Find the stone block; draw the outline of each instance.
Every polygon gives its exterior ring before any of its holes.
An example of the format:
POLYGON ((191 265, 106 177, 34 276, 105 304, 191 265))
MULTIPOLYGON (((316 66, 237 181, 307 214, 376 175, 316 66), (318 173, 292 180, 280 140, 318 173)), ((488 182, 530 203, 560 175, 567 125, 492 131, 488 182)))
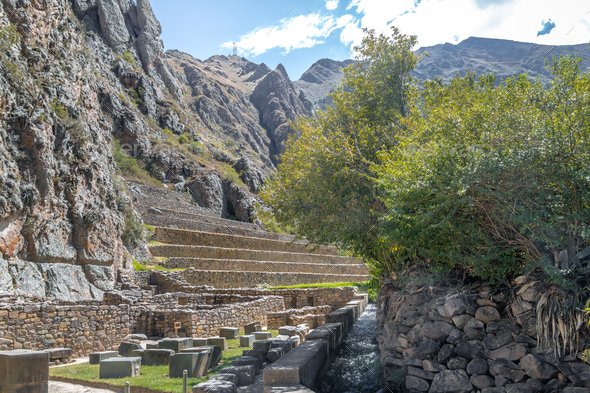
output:
POLYGON ((284 349, 285 354, 292 350, 294 347, 295 349, 295 344, 293 341, 289 340, 278 340, 274 339, 276 340, 271 340, 272 348, 277 348, 279 347, 284 349))
POLYGON ((170 349, 179 354, 182 349, 189 348, 193 347, 193 338, 166 338, 159 341, 158 349, 170 349))
POLYGON ((170 356, 174 355, 174 351, 169 349, 148 349, 141 352, 142 365, 150 366, 157 365, 168 365, 170 356))
POLYGON ((267 332, 257 331, 252 333, 254 334, 256 340, 267 340, 272 338, 272 334, 271 332, 267 332))
POLYGON ((237 386, 246 386, 250 385, 254 383, 255 374, 255 370, 253 365, 249 365, 245 366, 235 366, 224 368, 219 373, 225 374, 229 373, 230 374, 234 374, 237 376, 238 380, 237 386))
POLYGON ((264 340, 260 341, 255 341, 253 348, 255 350, 259 350, 264 354, 266 355, 272 347, 272 341, 270 340, 264 340))
POLYGON ((227 339, 237 339, 239 336, 239 328, 226 327, 222 327, 219 331, 219 337, 223 337, 227 339))
POLYGON ((204 376, 207 372, 208 358, 208 352, 203 352, 181 353, 176 353, 169 357, 169 378, 183 378, 183 370, 187 370, 189 378, 199 378, 204 376))
POLYGON ((25 393, 48 392, 49 359, 49 352, 41 351, 24 350, 23 349, 10 351, 0 351, 0 392, 15 393, 25 393))
POLYGON ((343 341, 343 324, 339 322, 335 323, 326 323, 316 328, 310 333, 306 336, 306 340, 325 340, 329 342, 329 347, 330 357, 333 359, 335 356, 343 341))
POLYGON ((197 347, 206 346, 207 344, 207 338, 193 338, 193 347, 197 347))
POLYGON ((146 347, 146 349, 159 349, 159 342, 157 341, 149 341, 145 343, 146 347))
POLYGON ((262 330, 261 323, 258 321, 256 321, 245 325, 244 328, 245 335, 249 335, 255 332, 262 330))
POLYGON ((110 358, 100 361, 99 374, 99 379, 134 377, 140 375, 141 359, 140 357, 127 357, 125 358, 110 358))
POLYGON ((241 366, 254 365, 255 375, 258 375, 260 371, 260 367, 259 364, 258 359, 253 357, 247 356, 242 356, 238 358, 237 358, 232 361, 232 365, 235 366, 241 366))
POLYGON ((304 330, 306 334, 308 334, 310 329, 309 324, 305 323, 306 324, 301 324, 297 325, 297 328, 300 329, 304 330))
POLYGON ((240 347, 252 347, 255 340, 255 336, 253 335, 243 335, 245 336, 240 336, 240 347))
POLYGON ((209 380, 219 380, 231 382, 235 384, 239 383, 238 382, 238 380, 237 375, 233 374, 217 374, 210 377, 209 380))
POLYGON ((343 326, 343 333, 344 337, 347 335, 354 322, 354 310, 350 308, 341 308, 330 313, 325 316, 325 323, 335 323, 340 322, 343 326))
POLYGON ((129 356, 132 350, 141 349, 142 349, 141 345, 139 344, 128 342, 123 342, 118 346, 118 351, 119 355, 125 357, 129 356))
POLYGON ((212 337, 207 339, 207 345, 209 346, 214 345, 219 347, 224 351, 229 349, 226 338, 224 337, 212 337))
POLYGON ((103 360, 115 357, 118 357, 119 354, 118 351, 103 351, 105 352, 100 352, 90 353, 89 356, 89 364, 98 364, 103 360))
POLYGON ((217 366, 221 359, 223 354, 222 351, 221 347, 213 345, 209 345, 209 346, 198 347, 204 349, 208 350, 209 357, 208 362, 207 369, 211 369, 217 366))
POLYGON ((246 350, 242 352, 243 357, 244 356, 249 356, 253 357, 257 359, 259 363, 259 367, 262 368, 265 360, 265 354, 261 353, 263 352, 259 350, 246 350))
POLYGON ((316 391, 326 371, 329 364, 328 360, 329 346, 328 342, 324 340, 313 340, 304 342, 274 363, 268 368, 264 370, 263 376, 264 386, 275 385, 295 385, 299 384, 316 391))
POLYGON ((283 326, 278 329, 280 335, 285 335, 291 337, 291 336, 295 336, 297 333, 297 328, 294 326, 283 326))
POLYGON ((269 362, 273 363, 279 360, 284 354, 284 349, 282 348, 273 348, 268 352, 267 357, 269 362))
POLYGON ((69 348, 54 348, 48 350, 50 360, 69 358, 71 358, 73 350, 69 348))
POLYGON ((213 380, 211 379, 207 381, 196 385, 192 388, 192 393, 237 393, 237 388, 236 384, 227 381, 219 380, 213 380))

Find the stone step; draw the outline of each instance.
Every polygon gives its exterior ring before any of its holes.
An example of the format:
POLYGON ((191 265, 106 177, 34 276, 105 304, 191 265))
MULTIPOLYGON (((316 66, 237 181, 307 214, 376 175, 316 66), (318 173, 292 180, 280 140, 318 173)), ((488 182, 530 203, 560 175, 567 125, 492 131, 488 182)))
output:
POLYGON ((132 195, 137 195, 138 193, 144 196, 150 197, 154 197, 166 200, 173 200, 186 203, 188 204, 192 204, 193 199, 188 193, 184 192, 178 192, 174 190, 173 186, 169 186, 169 188, 164 188, 156 187, 134 181, 130 180, 127 180, 128 188, 132 195))
POLYGON ((219 218, 214 218, 220 224, 214 224, 200 221, 196 221, 174 217, 165 212, 161 215, 148 212, 146 208, 141 214, 145 224, 163 227, 173 227, 195 231, 200 231, 214 233, 218 233, 241 236, 253 237, 290 242, 295 238, 292 236, 277 234, 261 230, 252 225, 255 229, 247 229, 239 225, 235 225, 232 223, 242 223, 238 221, 226 220, 219 218), (229 221, 229 223, 224 222, 229 221))
MULTIPOLYGON (((174 210, 170 208, 157 209, 163 213, 161 215, 152 213, 148 211, 152 206, 140 203, 136 203, 136 207, 139 213, 143 216, 144 220, 148 217, 152 220, 156 220, 160 217, 173 220, 181 220, 189 222, 196 222, 207 225, 228 227, 232 228, 237 228, 254 231, 260 231, 254 223, 231 220, 215 216, 191 213, 190 211, 184 211, 174 210)), ((167 226, 171 224, 163 225, 149 224, 148 225, 163 226, 167 226)))
POLYGON ((204 246, 228 248, 236 248, 252 250, 259 250, 289 252, 321 254, 326 255, 338 255, 338 248, 327 246, 317 246, 315 249, 310 245, 298 242, 292 243, 285 241, 258 238, 206 232, 200 231, 192 231, 184 229, 177 229, 161 227, 155 227, 156 241, 168 244, 174 244, 204 246))
POLYGON ((314 263, 319 264, 359 264, 363 262, 357 258, 340 256, 303 253, 256 250, 202 246, 191 246, 167 244, 163 245, 151 245, 150 250, 153 256, 170 258, 174 257, 242 260, 282 262, 314 263))
POLYGON ((183 276, 190 285, 208 285, 218 288, 222 288, 253 287, 257 285, 265 285, 276 286, 306 284, 351 282, 366 282, 371 277, 368 275, 352 275, 338 274, 306 273, 274 272, 275 273, 256 271, 214 270, 203 270, 189 269, 181 272, 183 276))
POLYGON ((131 194, 135 203, 155 208, 159 210, 168 209, 194 214, 220 218, 219 216, 209 209, 193 204, 171 198, 167 199, 163 198, 139 194, 131 194))
POLYGON ((167 268, 187 268, 192 267, 199 270, 226 270, 243 271, 274 272, 305 273, 353 275, 368 275, 369 271, 368 266, 361 264, 329 264, 307 263, 258 261, 199 258, 170 258, 160 264, 167 268))

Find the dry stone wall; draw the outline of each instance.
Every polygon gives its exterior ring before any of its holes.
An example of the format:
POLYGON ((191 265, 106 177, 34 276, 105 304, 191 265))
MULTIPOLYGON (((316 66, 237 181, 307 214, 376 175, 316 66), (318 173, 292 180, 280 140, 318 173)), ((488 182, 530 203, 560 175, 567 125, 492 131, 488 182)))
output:
POLYGON ((512 298, 508 292, 493 292, 488 288, 463 292, 432 288, 402 290, 391 283, 383 287, 377 300, 380 355, 386 384, 403 388, 411 392, 444 392, 467 393, 472 391, 486 393, 529 393, 566 391, 580 393, 587 393, 590 389, 572 390, 567 388, 590 387, 590 366, 582 361, 582 351, 588 335, 587 320, 581 318, 575 326, 563 326, 558 329, 557 342, 546 342, 538 336, 537 311, 541 312, 551 292, 545 284, 536 283, 529 277, 518 277, 512 298), (563 350, 563 335, 568 330, 579 339, 573 343, 571 352, 563 350))
POLYGON ((176 272, 170 272, 152 271, 151 284, 159 286, 161 292, 171 293, 174 292, 197 293, 222 294, 232 294, 244 296, 280 296, 284 298, 286 308, 301 308, 307 306, 330 305, 335 308, 339 308, 344 306, 358 295, 358 287, 318 288, 296 289, 257 289, 253 288, 243 289, 238 288, 234 289, 230 289, 216 288, 208 286, 193 286, 188 283, 183 274, 176 272))

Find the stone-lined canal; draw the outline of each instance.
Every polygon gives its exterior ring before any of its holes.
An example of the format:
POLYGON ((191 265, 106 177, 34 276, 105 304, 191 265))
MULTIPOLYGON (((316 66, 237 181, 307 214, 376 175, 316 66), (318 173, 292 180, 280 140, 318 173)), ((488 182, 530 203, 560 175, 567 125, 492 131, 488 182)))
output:
POLYGON ((364 313, 355 323, 344 341, 336 359, 329 370, 321 385, 319 393, 375 393, 382 389, 381 371, 378 364, 379 356, 379 348, 376 338, 377 334, 376 317, 376 308, 375 304, 369 304, 364 313))

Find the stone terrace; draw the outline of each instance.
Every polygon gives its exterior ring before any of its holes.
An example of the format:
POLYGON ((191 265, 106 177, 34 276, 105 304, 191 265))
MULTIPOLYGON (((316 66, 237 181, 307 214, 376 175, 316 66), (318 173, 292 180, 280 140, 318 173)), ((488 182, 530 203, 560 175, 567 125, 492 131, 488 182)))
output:
POLYGON ((337 247, 313 246, 304 241, 297 241, 294 237, 262 231, 254 224, 215 217, 208 209, 194 205, 190 195, 133 183, 136 204, 146 224, 155 226, 155 239, 159 244, 149 246, 153 256, 168 258, 161 265, 168 268, 188 268, 182 274, 190 285, 211 285, 218 288, 250 287, 266 283, 272 286, 306 284, 329 282, 362 282, 368 279, 369 273, 367 266, 359 259, 339 256, 337 247))

